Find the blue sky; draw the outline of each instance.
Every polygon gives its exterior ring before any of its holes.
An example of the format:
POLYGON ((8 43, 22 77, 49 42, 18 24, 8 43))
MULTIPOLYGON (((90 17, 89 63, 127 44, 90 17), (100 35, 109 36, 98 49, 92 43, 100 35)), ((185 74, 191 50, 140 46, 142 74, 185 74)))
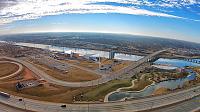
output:
POLYGON ((161 37, 168 38, 191 41, 200 43, 200 0, 8 0, 6 1, 0 1, 0 34, 26 33, 37 32, 96 32, 117 33, 121 33, 137 35, 141 35, 161 37))

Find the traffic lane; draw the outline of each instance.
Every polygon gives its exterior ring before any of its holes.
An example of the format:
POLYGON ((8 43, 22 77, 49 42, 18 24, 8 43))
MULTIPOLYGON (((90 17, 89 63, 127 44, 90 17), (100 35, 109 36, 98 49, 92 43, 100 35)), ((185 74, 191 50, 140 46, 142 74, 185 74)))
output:
POLYGON ((195 97, 189 100, 179 103, 172 105, 171 105, 157 109, 155 109, 147 112, 191 112, 196 109, 200 107, 200 96, 196 96, 198 97, 195 97))
POLYGON ((0 103, 0 112, 29 112, 31 111, 27 111, 13 107, 10 106, 5 104, 0 103))

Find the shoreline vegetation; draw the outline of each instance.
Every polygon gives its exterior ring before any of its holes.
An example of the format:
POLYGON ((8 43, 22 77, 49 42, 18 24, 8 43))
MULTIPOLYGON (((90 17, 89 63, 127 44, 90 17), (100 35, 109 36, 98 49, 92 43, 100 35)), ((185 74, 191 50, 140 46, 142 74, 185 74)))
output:
POLYGON ((140 91, 144 89, 148 86, 154 83, 152 80, 146 78, 148 77, 145 75, 141 76, 141 77, 138 81, 138 79, 133 80, 132 82, 132 86, 130 87, 126 87, 128 88, 121 89, 121 91, 140 91))
MULTIPOLYGON (((123 87, 119 88, 116 90, 111 92, 105 96, 104 101, 104 102, 108 102, 108 99, 109 95, 113 94, 113 93, 121 91, 124 92, 130 92, 128 91, 134 92, 132 91, 137 92, 139 92, 145 90, 145 89, 153 84, 163 82, 161 81, 166 81, 174 79, 174 80, 186 77, 190 74, 187 72, 172 74, 170 74, 170 77, 166 77, 169 79, 161 80, 160 79, 165 79, 161 77, 160 78, 159 81, 156 82, 155 77, 159 77, 162 74, 158 73, 157 76, 155 75, 156 71, 155 73, 148 73, 141 75, 142 76, 138 79, 136 79, 132 80, 132 85, 128 87, 123 87)), ((167 88, 162 87, 160 88, 159 88, 155 90, 154 91, 151 95, 153 96, 158 95, 166 94, 170 92, 171 90, 167 88)), ((190 68, 197 72, 197 77, 200 77, 199 72, 200 74, 200 67, 188 67, 190 68)), ((189 83, 191 84, 190 85, 194 83, 191 83, 191 81, 188 82, 186 82, 183 87, 181 87, 183 88, 187 87, 189 83)), ((195 82, 199 82, 198 80, 194 80, 195 82)), ((176 89, 182 89, 180 88, 178 88, 176 89)))

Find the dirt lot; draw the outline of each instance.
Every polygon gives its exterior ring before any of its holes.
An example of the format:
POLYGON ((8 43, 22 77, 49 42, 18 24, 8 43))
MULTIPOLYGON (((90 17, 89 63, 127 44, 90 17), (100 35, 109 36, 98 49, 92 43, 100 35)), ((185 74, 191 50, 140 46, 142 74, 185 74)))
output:
POLYGON ((3 77, 11 74, 17 71, 19 67, 17 65, 10 63, 0 63, 0 77, 3 77))

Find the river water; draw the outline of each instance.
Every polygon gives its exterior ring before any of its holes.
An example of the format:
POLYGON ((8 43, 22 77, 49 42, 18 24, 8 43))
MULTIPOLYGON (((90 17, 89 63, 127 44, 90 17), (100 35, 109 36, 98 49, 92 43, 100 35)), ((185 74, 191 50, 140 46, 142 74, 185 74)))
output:
MULTIPOLYGON (((159 64, 163 65, 161 64, 169 65, 175 67, 182 68, 186 66, 200 66, 200 64, 195 63, 186 61, 185 60, 175 59, 167 59, 161 58, 159 59, 153 63, 155 64, 159 64)), ((193 59, 196 60, 200 61, 200 59, 193 59)))
MULTIPOLYGON (((87 49, 75 48, 61 47, 49 45, 41 44, 26 43, 22 43, 18 42, 20 43, 15 43, 15 45, 30 47, 45 49, 49 49, 48 50, 61 52, 72 51, 75 53, 79 53, 81 55, 92 54, 100 56, 100 57, 109 58, 109 52, 105 51, 95 50, 87 49)), ((133 61, 137 61, 142 58, 144 57, 142 56, 133 55, 121 53, 115 53, 115 55, 114 59, 126 60, 133 61)))

